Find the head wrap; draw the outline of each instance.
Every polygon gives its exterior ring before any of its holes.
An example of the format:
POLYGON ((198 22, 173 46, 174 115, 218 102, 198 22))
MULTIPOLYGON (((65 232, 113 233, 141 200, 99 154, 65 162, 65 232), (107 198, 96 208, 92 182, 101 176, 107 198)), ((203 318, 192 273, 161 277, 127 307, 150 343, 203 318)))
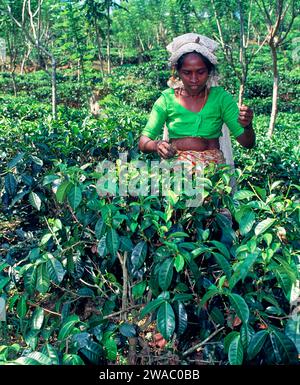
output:
MULTIPOLYGON (((201 54, 205 57, 213 64, 217 64, 217 58, 214 53, 217 48, 218 48, 219 44, 215 41, 205 36, 194 33, 189 33, 182 35, 175 38, 173 40, 166 48, 171 54, 169 61, 173 68, 177 63, 179 58, 184 54, 196 51, 201 54)), ((209 87, 217 85, 218 80, 218 76, 213 72, 210 76, 207 86, 209 87)), ((173 85, 171 79, 168 83, 169 87, 174 88, 178 88, 182 83, 177 80, 173 85)))

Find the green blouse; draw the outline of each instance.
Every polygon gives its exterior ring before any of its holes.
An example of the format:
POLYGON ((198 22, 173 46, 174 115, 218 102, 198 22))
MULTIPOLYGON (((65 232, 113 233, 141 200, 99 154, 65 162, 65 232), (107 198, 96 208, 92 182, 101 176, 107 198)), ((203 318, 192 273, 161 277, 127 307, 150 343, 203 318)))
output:
POLYGON ((174 89, 170 88, 164 91, 154 104, 147 123, 141 134, 153 140, 163 133, 164 123, 167 127, 169 132, 169 138, 197 137, 201 137, 209 139, 221 137, 222 133, 222 124, 225 123, 235 138, 244 133, 244 128, 238 122, 239 109, 232 95, 219 86, 211 87, 206 103, 200 112, 192 112, 181 105, 175 96, 174 89))

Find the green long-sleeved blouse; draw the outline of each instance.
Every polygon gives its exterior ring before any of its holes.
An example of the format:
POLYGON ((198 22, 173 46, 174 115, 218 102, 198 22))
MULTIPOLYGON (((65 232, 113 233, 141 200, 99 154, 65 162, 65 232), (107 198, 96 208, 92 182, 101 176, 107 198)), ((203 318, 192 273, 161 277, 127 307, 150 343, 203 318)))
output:
POLYGON ((141 134, 154 140, 162 134, 165 123, 169 132, 169 138, 197 137, 201 137, 209 139, 221 137, 222 133, 222 124, 225 123, 234 137, 236 138, 244 132, 244 128, 238 122, 239 109, 232 95, 219 86, 211 87, 206 103, 200 112, 192 112, 181 105, 175 96, 174 89, 168 89, 162 92, 162 95, 158 98, 154 104, 147 123, 141 134))

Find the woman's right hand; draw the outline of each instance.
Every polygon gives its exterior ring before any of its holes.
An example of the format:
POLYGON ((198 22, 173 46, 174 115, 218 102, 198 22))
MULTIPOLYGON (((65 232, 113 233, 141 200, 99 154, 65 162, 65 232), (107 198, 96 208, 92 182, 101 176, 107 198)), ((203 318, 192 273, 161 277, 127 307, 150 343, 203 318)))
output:
POLYGON ((156 150, 159 156, 165 159, 171 158, 175 156, 177 152, 175 148, 169 143, 165 141, 161 140, 160 139, 157 143, 156 150))

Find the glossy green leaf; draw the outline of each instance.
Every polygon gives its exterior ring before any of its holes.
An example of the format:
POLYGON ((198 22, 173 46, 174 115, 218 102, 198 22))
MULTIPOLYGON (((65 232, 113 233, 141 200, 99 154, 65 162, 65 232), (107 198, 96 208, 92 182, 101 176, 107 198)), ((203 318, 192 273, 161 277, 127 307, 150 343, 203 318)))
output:
POLYGON ((127 323, 123 323, 120 327, 119 329, 121 334, 126 337, 128 338, 135 337, 137 333, 136 334, 136 330, 134 326, 134 325, 127 323))
POLYGON ((243 361, 243 356, 244 358, 243 351, 243 347, 240 338, 240 336, 238 335, 232 340, 229 347, 228 356, 230 365, 242 365, 243 361))
POLYGON ((37 274, 37 268, 34 264, 27 269, 26 270, 24 274, 24 283, 26 290, 29 294, 33 294, 35 290, 36 286, 37 274))
POLYGON ((181 254, 177 254, 176 259, 175 257, 174 265, 177 272, 179 272, 184 268, 184 264, 185 262, 184 258, 181 254))
POLYGON ((40 330, 43 324, 44 320, 44 311, 43 309, 39 307, 40 308, 36 308, 33 314, 32 319, 32 326, 31 326, 33 330, 40 330))
POLYGON ((249 310, 248 306, 245 301, 240 295, 231 293, 230 295, 229 293, 229 298, 231 305, 234 309, 235 310, 237 315, 242 321, 242 322, 247 323, 249 318, 249 310))
POLYGON ((298 352, 296 347, 293 341, 286 335, 280 331, 273 329, 271 333, 275 338, 276 343, 279 353, 281 359, 281 363, 290 364, 298 364, 298 352))
POLYGON ((251 198, 255 195, 252 191, 248 190, 240 190, 238 191, 234 194, 233 199, 238 200, 242 200, 251 198))
POLYGON ((62 281, 66 272, 62 265, 60 261, 52 256, 50 256, 47 262, 47 267, 50 279, 57 284, 60 284, 62 281))
POLYGON ((261 350, 269 334, 268 330, 262 330, 254 334, 250 341, 247 353, 248 353, 248 357, 250 360, 254 358, 261 350))
POLYGON ((106 235, 106 246, 108 250, 112 256, 117 256, 117 252, 119 248, 119 242, 120 244, 119 236, 116 230, 112 228, 109 228, 106 235))
POLYGON ((153 311, 163 303, 165 302, 165 300, 161 298, 156 298, 158 299, 153 300, 146 305, 141 312, 140 317, 140 318, 144 318, 147 314, 153 311))
POLYGON ((221 254, 214 252, 213 251, 213 255, 216 260, 216 261, 221 268, 224 272, 227 278, 230 279, 232 272, 232 268, 230 264, 226 258, 221 254))
POLYGON ((76 210, 77 208, 80 204, 82 200, 82 193, 81 189, 79 185, 74 185, 67 194, 69 203, 73 210, 76 210))
POLYGON ((59 360, 58 353, 57 349, 55 347, 48 343, 46 343, 43 348, 41 353, 45 354, 47 356, 51 359, 52 364, 57 365, 59 364, 59 360))
POLYGON ((117 357, 117 345, 113 337, 106 339, 104 346, 106 351, 106 356, 108 360, 112 361, 116 361, 117 357))
POLYGON ((176 309, 177 321, 177 328, 176 330, 177 336, 183 335, 186 330, 188 325, 188 318, 187 313, 185 307, 182 302, 178 302, 176 309))
POLYGON ((62 364, 65 365, 84 365, 84 361, 81 358, 81 357, 75 354, 65 354, 63 355, 62 364))
MULTIPOLYGON (((300 354, 300 315, 299 313, 297 314, 292 314, 292 316, 288 321, 285 327, 285 334, 292 340, 296 347, 298 351, 298 354, 300 354)), ((296 310, 297 312, 297 307, 296 310)))
POLYGON ((61 203, 64 201, 67 194, 70 190, 72 187, 72 183, 69 181, 64 181, 59 185, 57 189, 56 194, 55 193, 58 202, 61 203))
POLYGON ((235 331, 233 331, 231 332, 225 336, 224 341, 224 352, 228 354, 230 345, 233 340, 238 336, 239 336, 239 332, 235 331))
POLYGON ((131 257, 131 261, 134 267, 137 269, 141 268, 141 267, 143 264, 147 255, 147 244, 145 241, 141 241, 136 245, 132 251, 131 257))
POLYGON ((236 284, 241 280, 244 280, 248 274, 253 265, 257 259, 259 254, 256 252, 252 253, 248 253, 243 261, 238 264, 232 276, 229 281, 229 285, 230 289, 233 289, 236 284))
POLYGON ((24 296, 21 296, 18 302, 17 307, 17 313, 18 317, 22 319, 24 318, 26 314, 28 309, 27 306, 27 297, 23 295, 24 296))
POLYGON ((9 196, 14 197, 17 191, 17 183, 16 179, 12 173, 7 173, 5 176, 4 181, 5 179, 5 188, 6 192, 9 196))
POLYGON ((172 307, 168 302, 164 301, 160 306, 158 310, 157 317, 157 324, 158 330, 166 340, 169 340, 173 334, 175 329, 175 315, 172 307))
POLYGON ((218 241, 213 240, 215 241, 210 241, 210 243, 214 245, 221 253, 222 255, 226 257, 227 260, 230 260, 230 255, 229 251, 226 246, 222 243, 218 241))
POLYGON ((171 283, 173 276, 173 271, 174 261, 172 258, 168 258, 161 264, 159 272, 158 277, 159 284, 162 290, 167 291, 171 283))
POLYGON ((58 336, 58 340, 60 341, 65 339, 69 337, 71 335, 74 328, 77 322, 78 323, 80 321, 79 317, 76 315, 72 315, 68 317, 67 317, 60 329, 58 336))
POLYGON ((133 298, 137 299, 142 297, 146 288, 147 284, 147 282, 146 281, 142 281, 132 287, 132 294, 133 298))
POLYGON ((264 233, 268 228, 272 226, 272 225, 275 221, 275 219, 273 218, 268 218, 262 221, 257 225, 256 226, 254 231, 256 236, 257 236, 264 233))
POLYGON ((43 263, 38 266, 37 267, 36 272, 37 270, 36 285, 36 290, 43 294, 44 294, 48 291, 50 284, 50 279, 48 271, 47 264, 45 263, 43 263))
POLYGON ((32 191, 29 195, 29 201, 32 206, 37 210, 40 211, 41 207, 41 204, 42 202, 39 196, 39 195, 32 191))

